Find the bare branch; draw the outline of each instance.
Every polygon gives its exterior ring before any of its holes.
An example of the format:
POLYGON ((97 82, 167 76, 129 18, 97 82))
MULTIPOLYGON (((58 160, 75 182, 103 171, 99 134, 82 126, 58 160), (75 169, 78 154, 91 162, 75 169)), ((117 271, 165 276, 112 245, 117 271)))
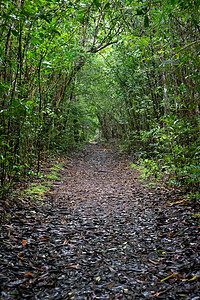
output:
POLYGON ((104 46, 99 46, 99 47, 92 50, 92 49, 87 51, 87 52, 96 53, 109 46, 110 45, 114 44, 118 42, 118 40, 114 41, 110 41, 103 45, 104 46))

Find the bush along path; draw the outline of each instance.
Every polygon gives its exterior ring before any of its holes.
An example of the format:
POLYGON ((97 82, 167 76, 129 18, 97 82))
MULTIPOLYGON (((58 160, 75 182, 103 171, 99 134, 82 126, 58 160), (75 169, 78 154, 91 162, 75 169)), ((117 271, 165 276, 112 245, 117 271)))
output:
POLYGON ((63 160, 63 168, 60 172, 60 177, 51 178, 53 184, 43 192, 43 198, 36 202, 32 197, 21 205, 5 208, 10 211, 2 221, 0 239, 0 300, 15 299, 82 299, 109 299, 190 299, 195 300, 199 299, 199 281, 200 277, 199 268, 198 243, 199 215, 191 200, 186 201, 180 193, 164 188, 160 183, 152 186, 139 181, 139 173, 130 167, 129 160, 118 156, 117 150, 111 148, 105 149, 97 145, 88 145, 85 150, 69 159, 63 160))

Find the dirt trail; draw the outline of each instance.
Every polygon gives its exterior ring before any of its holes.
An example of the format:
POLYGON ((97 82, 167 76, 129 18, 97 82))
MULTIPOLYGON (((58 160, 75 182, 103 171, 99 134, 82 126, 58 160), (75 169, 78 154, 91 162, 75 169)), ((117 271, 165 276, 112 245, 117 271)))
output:
POLYGON ((180 200, 177 196, 160 185, 148 187, 143 187, 142 183, 138 180, 139 174, 129 167, 129 160, 119 158, 117 149, 106 149, 97 145, 88 145, 85 151, 76 155, 70 160, 66 160, 61 181, 56 181, 44 204, 31 207, 30 205, 21 210, 15 211, 2 227, 0 250, 1 265, 0 269, 1 295, 0 299, 4 300, 9 299, 81 299, 110 299, 191 299, 195 300, 199 299, 199 277, 198 236, 198 216, 194 214, 190 201, 186 208, 184 202, 174 205, 168 204, 180 200))

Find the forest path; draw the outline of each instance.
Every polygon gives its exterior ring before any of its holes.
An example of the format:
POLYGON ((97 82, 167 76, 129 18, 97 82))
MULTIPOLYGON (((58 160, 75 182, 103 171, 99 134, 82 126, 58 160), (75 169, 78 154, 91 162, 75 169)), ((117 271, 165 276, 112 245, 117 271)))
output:
POLYGON ((138 179, 139 173, 131 168, 128 159, 119 157, 117 149, 103 147, 96 145, 87 145, 85 151, 63 161, 62 181, 55 181, 44 204, 31 207, 30 204, 25 208, 14 212, 4 225, 1 235, 1 256, 2 266, 0 267, 1 295, 1 300, 12 299, 78 299, 82 300, 86 299, 152 299, 198 299, 199 285, 199 263, 197 243, 198 233, 198 221, 190 204, 185 208, 185 201, 173 205, 169 203, 180 200, 177 195, 158 184, 154 186, 144 186, 138 179))

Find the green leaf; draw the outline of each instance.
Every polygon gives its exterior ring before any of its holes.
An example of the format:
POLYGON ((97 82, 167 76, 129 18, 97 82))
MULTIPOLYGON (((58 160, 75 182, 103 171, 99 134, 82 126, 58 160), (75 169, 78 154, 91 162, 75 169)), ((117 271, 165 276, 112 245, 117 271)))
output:
POLYGON ((110 3, 106 3, 104 7, 104 9, 106 9, 110 7, 110 3))
POLYGON ((101 5, 101 4, 98 0, 94 0, 94 4, 99 8, 101 5))
POLYGON ((60 36, 61 35, 59 31, 55 29, 52 29, 52 32, 56 33, 60 36))
POLYGON ((11 30, 11 31, 14 36, 18 36, 20 34, 15 30, 11 30))
POLYGON ((44 20, 48 23, 50 24, 51 22, 50 18, 49 20, 48 17, 46 15, 42 14, 41 16, 40 14, 40 19, 44 20))
POLYGON ((39 35, 42 39, 43 38, 45 37, 44 33, 40 32, 39 31, 39 35))
POLYGON ((145 28, 149 27, 149 19, 147 15, 145 15, 144 22, 144 26, 145 28))
POLYGON ((141 9, 137 9, 136 14, 137 15, 143 15, 144 14, 142 10, 141 9))
POLYGON ((175 4, 175 0, 170 0, 171 5, 174 5, 175 4))

